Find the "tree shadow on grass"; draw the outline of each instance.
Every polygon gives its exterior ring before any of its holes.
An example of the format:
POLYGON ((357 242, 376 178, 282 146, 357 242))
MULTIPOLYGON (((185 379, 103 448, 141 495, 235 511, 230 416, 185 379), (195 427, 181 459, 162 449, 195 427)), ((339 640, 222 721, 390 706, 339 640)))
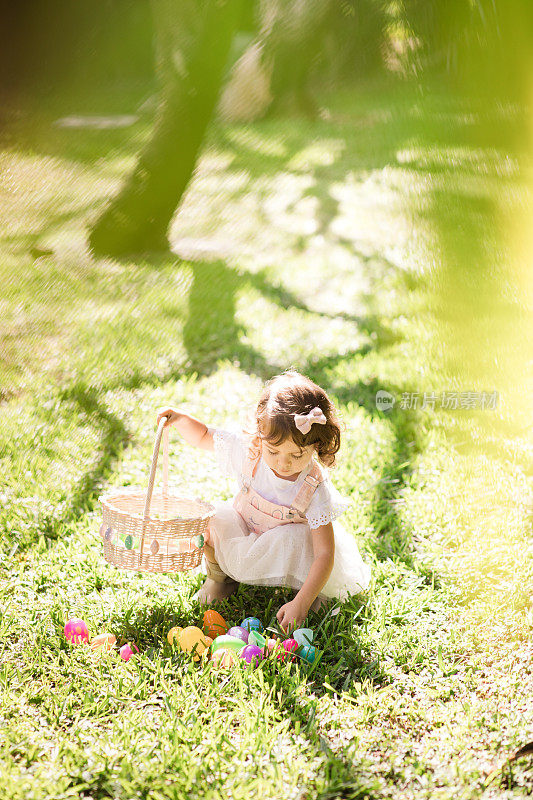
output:
MULTIPOLYGON (((229 268, 223 261, 209 262, 192 262, 193 280, 189 294, 189 311, 183 331, 183 341, 187 354, 185 363, 169 370, 165 375, 144 369, 133 370, 127 378, 111 374, 100 381, 98 387, 92 386, 81 378, 74 383, 57 389, 60 399, 70 401, 65 407, 67 413, 71 413, 69 404, 75 403, 80 411, 90 417, 101 434, 101 458, 78 481, 67 507, 60 515, 50 514, 42 518, 36 536, 43 534, 50 540, 56 539, 74 522, 82 518, 88 510, 93 510, 99 493, 99 486, 111 474, 114 461, 131 435, 120 418, 107 410, 101 399, 104 393, 119 389, 128 391, 143 385, 155 385, 194 375, 205 377, 213 373, 219 362, 225 360, 236 362, 246 372, 266 380, 286 368, 287 364, 270 362, 253 346, 242 341, 247 331, 236 319, 236 299, 239 292, 252 287, 281 308, 294 308, 319 318, 334 319, 338 317, 356 323, 360 330, 372 335, 371 342, 338 357, 337 361, 348 360, 356 355, 362 356, 371 350, 390 344, 396 338, 389 329, 382 325, 376 315, 335 314, 312 310, 293 293, 283 287, 272 283, 264 272, 252 274, 229 268)), ((328 359, 311 363, 317 380, 328 359)), ((339 397, 342 403, 351 391, 346 386, 346 394, 339 397)))
MULTIPOLYGON (((76 484, 68 502, 59 515, 53 512, 41 515, 36 536, 43 535, 52 541, 60 540, 65 536, 71 535, 70 526, 80 520, 88 512, 94 510, 94 505, 99 493, 102 479, 112 473, 113 467, 130 435, 121 419, 110 412, 102 401, 98 390, 80 383, 58 389, 58 398, 66 404, 66 413, 71 413, 71 408, 74 404, 80 412, 89 418, 97 429, 102 431, 99 457, 90 470, 84 473, 76 484)), ((31 546, 32 542, 27 542, 26 547, 31 546)))
MULTIPOLYGON (((244 274, 231 269, 224 262, 191 262, 193 281, 189 296, 189 313, 184 330, 184 344, 187 354, 186 363, 161 375, 145 369, 136 369, 127 379, 106 379, 99 388, 100 393, 119 388, 127 390, 143 384, 155 385, 192 374, 202 377, 212 374, 221 359, 237 360, 244 371, 266 379, 285 368, 286 364, 272 363, 243 339, 246 333, 236 316, 237 294, 250 286, 281 308, 293 307, 308 313, 316 314, 290 292, 271 283, 264 273, 244 274)), ((391 455, 376 486, 372 517, 374 536, 367 544, 377 560, 392 558, 401 560, 410 568, 414 568, 414 558, 394 501, 408 479, 412 457, 418 446, 416 417, 394 410, 385 416, 394 433, 391 455)), ((336 617, 311 616, 312 627, 321 626, 321 639, 332 643, 311 675, 317 695, 329 691, 324 685, 325 679, 336 692, 348 691, 354 679, 366 678, 381 684, 388 679, 378 660, 363 649, 354 631, 358 618, 368 609, 365 601, 356 596, 348 601, 336 617)), ((327 314, 321 316, 348 319, 373 336, 371 342, 334 358, 311 358, 306 371, 314 381, 329 388, 342 406, 354 402, 363 407, 370 416, 384 418, 375 405, 376 391, 381 388, 374 379, 366 383, 335 377, 335 367, 390 345, 396 338, 376 314, 356 316, 327 314)), ((100 403, 94 388, 81 382, 63 391, 82 408, 89 407, 103 430, 104 458, 78 484, 68 513, 73 514, 77 502, 81 517, 95 500, 95 492, 91 493, 91 483, 110 474, 114 455, 118 455, 128 433, 100 403)), ((116 619, 117 631, 122 637, 136 633, 148 650, 159 645, 172 624, 198 624, 200 615, 197 609, 177 615, 169 604, 137 611, 134 618, 116 619)), ((253 612, 271 623, 272 610, 290 598, 293 593, 247 586, 221 606, 234 621, 253 612)), ((407 126, 397 128, 402 134, 384 143, 378 155, 371 149, 364 158, 354 155, 353 165, 361 169, 374 169, 390 162, 393 153, 407 138, 407 126)), ((353 773, 353 766, 338 759, 339 786, 332 781, 325 797, 361 796, 361 788, 353 773)), ((324 188, 313 193, 320 205, 319 218, 323 230, 327 230, 338 208, 324 188)), ((308 720, 313 705, 311 701, 301 708, 294 702, 283 707, 294 720, 308 720)), ((335 179, 345 173, 346 163, 337 163, 336 172, 310 172, 316 180, 335 179)), ((253 153, 244 154, 240 161, 238 153, 232 168, 239 169, 248 160, 256 173, 259 164, 253 153)), ((287 168, 289 157, 269 160, 266 168, 274 173, 287 168)), ((312 723, 306 734, 319 747, 320 737, 316 725, 312 723)), ((303 145, 301 137, 289 148, 291 158, 303 145)), ((341 238, 339 242, 364 259, 364 255, 355 251, 353 243, 341 238)), ((391 392, 408 391, 408 386, 388 387, 391 392)), ((366 256, 365 268, 372 269, 371 257, 366 256)), ((278 680, 275 673, 271 676, 272 686, 278 680)), ((158 262, 155 256, 152 264, 157 270, 158 262)), ((382 125, 384 138, 389 134, 382 125)), ((384 263, 385 270, 394 267, 384 263)))

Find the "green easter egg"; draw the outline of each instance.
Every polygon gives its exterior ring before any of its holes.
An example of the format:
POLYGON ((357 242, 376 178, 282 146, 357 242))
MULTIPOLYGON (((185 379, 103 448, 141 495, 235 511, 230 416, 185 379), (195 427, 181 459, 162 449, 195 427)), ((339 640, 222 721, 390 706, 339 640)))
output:
POLYGON ((216 637, 211 646, 211 651, 215 652, 220 649, 226 649, 238 652, 245 647, 245 642, 241 639, 227 635, 223 635, 216 637))
POLYGON ((132 536, 128 534, 125 538, 124 540, 124 544, 126 548, 126 549, 131 550, 133 547, 133 538, 132 536))
POLYGON ((200 548, 204 546, 204 537, 201 533, 197 538, 197 546, 200 548))
POLYGON ((249 634, 248 640, 248 644, 253 644, 258 646, 264 648, 266 644, 266 638, 256 630, 252 630, 249 634))

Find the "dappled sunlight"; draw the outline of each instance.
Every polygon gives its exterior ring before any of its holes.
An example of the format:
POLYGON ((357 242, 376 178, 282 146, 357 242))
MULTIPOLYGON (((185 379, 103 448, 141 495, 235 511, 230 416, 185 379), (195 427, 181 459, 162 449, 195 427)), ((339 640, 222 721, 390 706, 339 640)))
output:
MULTIPOLYGON (((527 307, 533 287, 529 267, 533 246, 528 203, 533 175, 498 143, 467 141, 484 116, 447 96, 427 98, 407 84, 398 87, 341 92, 331 99, 331 116, 309 121, 281 118, 244 126, 216 123, 170 231, 170 248, 118 259, 93 257, 87 245, 85 225, 99 205, 116 190, 135 159, 136 144, 148 133, 144 122, 101 149, 98 129, 58 128, 35 153, 9 151, 2 157, 10 172, 5 261, 1 332, 5 336, 0 514, 4 530, 5 589, 11 600, 1 623, 15 676, 18 658, 57 659, 54 669, 92 676, 108 703, 105 719, 98 719, 92 690, 71 698, 65 676, 52 687, 48 664, 37 666, 42 709, 19 695, 24 718, 14 733, 31 740, 42 719, 47 733, 83 715, 83 731, 65 750, 70 758, 84 742, 100 760, 118 754, 101 738, 121 736, 115 717, 126 709, 133 730, 175 741, 177 710, 198 727, 191 758, 200 761, 216 740, 228 756, 261 736, 259 764, 276 736, 275 757, 292 765, 274 763, 271 775, 297 796, 305 769, 312 784, 325 764, 347 776, 380 777, 383 797, 390 778, 414 786, 427 753, 437 760, 427 797, 469 786, 478 768, 457 750, 470 746, 487 761, 477 718, 486 707, 476 684, 479 664, 530 637, 533 577, 530 534, 531 396, 527 345, 533 338, 527 307), (247 422, 265 380, 289 367, 297 368, 328 390, 346 426, 332 479, 349 504, 344 520, 374 572, 370 591, 347 600, 338 615, 311 618, 327 645, 317 671, 308 674, 298 665, 273 675, 260 671, 217 678, 165 649, 169 624, 197 624, 199 574, 138 576, 110 568, 100 552, 98 495, 111 488, 147 485, 159 408, 181 407, 210 426, 235 429, 247 422), (58 645, 62 617, 82 606, 94 624, 114 624, 123 636, 135 635, 144 649, 133 674, 125 664, 92 666, 58 645), (497 406, 487 409, 408 407, 401 397, 453 391, 498 391, 497 406), (205 744, 210 721, 227 710, 225 722, 205 744), (389 392, 395 402, 386 410, 376 404, 378 391, 389 392), (138 692, 124 704, 124 691, 138 692)), ((234 481, 220 475, 212 454, 190 446, 171 428, 169 485, 174 491, 216 502, 233 497, 234 481)), ((223 606, 236 620, 245 604, 268 619, 284 591, 244 587, 223 606)), ((528 689, 502 677, 501 690, 514 698, 528 689)), ((232 765, 248 771, 253 751, 232 765)), ((59 762, 46 755, 41 764, 57 772, 59 762)), ((322 796, 333 797, 332 780, 322 796)), ((135 745, 127 730, 123 744, 135 745)))
POLYGON ((244 341, 248 341, 270 361, 280 364, 297 364, 303 367, 318 349, 323 356, 334 355, 363 346, 368 340, 366 335, 358 329, 358 325, 339 318, 335 319, 313 315, 291 308, 283 309, 257 295, 246 293, 237 306, 237 318, 245 328, 244 341))
POLYGON ((262 135, 261 131, 256 131, 249 127, 234 127, 228 131, 227 135, 228 141, 235 143, 235 144, 253 152, 266 156, 278 158, 284 158, 288 155, 287 145, 281 137, 273 135, 269 130, 268 135, 262 135))
POLYGON ((304 147, 291 158, 287 163, 288 169, 292 171, 307 171, 314 168, 331 166, 341 158, 346 149, 346 141, 342 139, 332 139, 324 138, 318 142, 314 142, 304 147))

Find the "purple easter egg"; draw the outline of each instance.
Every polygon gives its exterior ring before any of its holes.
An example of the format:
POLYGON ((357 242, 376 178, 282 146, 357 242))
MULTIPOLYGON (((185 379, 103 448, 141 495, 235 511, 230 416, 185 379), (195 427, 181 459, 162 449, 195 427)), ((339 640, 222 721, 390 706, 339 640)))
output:
POLYGON ((248 642, 249 634, 247 630, 240 626, 234 626, 227 631, 227 635, 229 635, 241 639, 246 645, 248 642))
POLYGON ((255 662, 255 667, 262 660, 263 656, 263 652, 261 648, 256 645, 247 645, 240 651, 239 655, 249 664, 253 661, 255 662))

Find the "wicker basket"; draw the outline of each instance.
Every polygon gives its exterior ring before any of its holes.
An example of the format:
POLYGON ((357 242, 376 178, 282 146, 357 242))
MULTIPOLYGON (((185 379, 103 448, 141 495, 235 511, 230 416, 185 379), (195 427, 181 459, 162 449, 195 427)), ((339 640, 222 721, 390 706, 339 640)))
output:
POLYGON ((148 488, 146 492, 139 488, 126 489, 99 497, 103 510, 103 521, 100 527, 100 535, 103 540, 105 559, 118 567, 132 570, 154 572, 179 572, 191 570, 199 565, 202 557, 205 533, 209 519, 214 514, 214 507, 199 499, 193 500, 168 494, 168 441, 169 427, 164 427, 166 418, 162 418, 159 424, 154 447, 148 488), (163 435, 163 492, 153 494, 153 490, 159 449, 163 435))

